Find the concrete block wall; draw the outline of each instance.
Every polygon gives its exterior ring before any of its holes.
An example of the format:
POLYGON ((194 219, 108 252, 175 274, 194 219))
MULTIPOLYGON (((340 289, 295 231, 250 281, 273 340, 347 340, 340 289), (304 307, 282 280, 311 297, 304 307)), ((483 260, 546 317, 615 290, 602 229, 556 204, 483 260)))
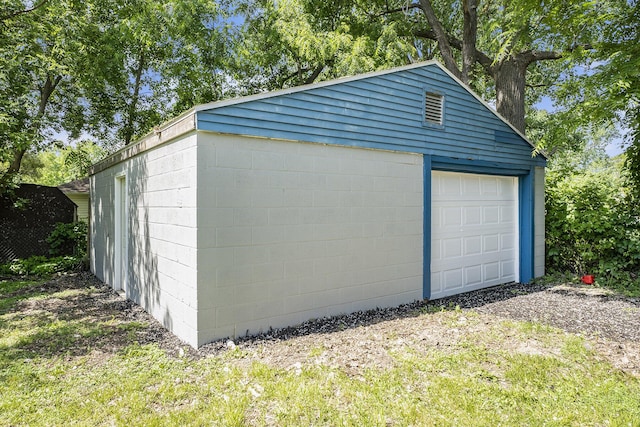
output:
POLYGON ((198 137, 198 345, 227 336, 237 336, 300 323, 308 319, 371 308, 396 305, 422 298, 423 234, 423 156, 413 154, 261 139, 201 132, 198 137))
POLYGON ((111 285, 115 284, 115 207, 116 177, 125 175, 128 204, 128 252, 126 296, 142 306, 166 327, 192 345, 197 345, 197 187, 197 136, 193 133, 170 143, 154 148, 96 174, 91 178, 92 202, 92 239, 91 268, 98 278, 111 285))
POLYGON ((545 275, 545 169, 542 167, 536 167, 534 173, 534 189, 535 193, 534 198, 534 277, 539 277, 545 275))

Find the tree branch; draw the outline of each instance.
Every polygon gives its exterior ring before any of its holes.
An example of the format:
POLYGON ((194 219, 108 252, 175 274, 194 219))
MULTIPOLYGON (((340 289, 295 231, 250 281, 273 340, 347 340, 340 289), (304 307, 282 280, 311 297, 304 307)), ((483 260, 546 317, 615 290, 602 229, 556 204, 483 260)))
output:
POLYGON ((392 9, 388 9, 374 16, 379 17, 384 16, 390 14, 407 11, 411 9, 421 8, 421 4, 413 3, 415 4, 410 4, 404 7, 392 9))
POLYGON ((315 81, 324 69, 326 65, 322 64, 321 64, 313 70, 312 74, 307 77, 304 82, 304 84, 311 84, 315 82, 315 81))
POLYGON ((567 54, 572 52, 578 48, 589 50, 593 49, 593 46, 590 44, 580 44, 578 45, 574 45, 565 51, 545 51, 531 50, 525 51, 519 54, 524 62, 528 65, 532 63, 537 61, 552 60, 556 60, 564 58, 567 54))
POLYGON ((564 56, 565 52, 557 51, 544 51, 528 50, 518 54, 521 60, 528 65, 532 63, 537 61, 548 60, 555 60, 560 59, 564 56))
POLYGON ((320 64, 314 68, 308 67, 300 68, 293 72, 289 74, 282 77, 281 81, 280 88, 284 88, 285 83, 294 77, 298 77, 302 80, 302 74, 310 72, 312 73, 299 83, 296 84, 313 84, 318 77, 327 66, 331 66, 333 62, 332 60, 328 60, 325 64, 320 64))
POLYGON ((525 86, 528 88, 537 88, 550 87, 554 85, 550 84, 546 83, 548 84, 526 84, 525 86))
POLYGON ((7 14, 9 15, 4 16, 0 16, 0 21, 4 21, 10 19, 11 19, 20 15, 32 12, 36 10, 46 4, 48 0, 42 0, 41 2, 37 4, 33 7, 29 9, 22 10, 15 12, 7 14))
MULTIPOLYGON (((493 61, 488 55, 481 51, 476 48, 475 53, 475 58, 478 63, 483 67, 488 74, 492 75, 494 74, 493 61)), ((421 30, 413 32, 413 35, 417 37, 423 38, 436 41, 436 37, 435 33, 431 30, 421 30)), ((460 51, 462 50, 462 41, 452 36, 448 36, 449 44, 456 49, 460 51)))
POLYGON ((463 32, 462 55, 462 80, 465 84, 469 84, 471 71, 476 61, 477 22, 477 5, 476 0, 463 0, 463 32))
POLYGON ((295 77, 300 77, 302 73, 305 73, 311 71, 311 68, 305 68, 307 67, 303 68, 300 68, 293 72, 282 77, 280 87, 282 89, 285 87, 285 83, 295 77))
POLYGON ((142 48, 138 58, 138 62, 134 77, 134 85, 132 98, 127 110, 126 122, 123 129, 124 133, 125 145, 129 145, 133 137, 135 124, 134 122, 137 110, 137 105, 139 101, 141 84, 142 82, 142 76, 146 67, 146 57, 144 48, 142 48))
POLYGON ((452 52, 448 34, 437 17, 429 0, 419 0, 421 8, 425 15, 428 22, 431 27, 438 45, 439 49, 444 61, 446 68, 459 78, 463 78, 461 72, 458 67, 452 52))
POLYGON ((44 114, 50 97, 61 80, 61 76, 57 76, 52 79, 52 75, 47 75, 45 82, 43 86, 39 88, 40 96, 40 101, 37 115, 35 116, 40 119, 44 114))

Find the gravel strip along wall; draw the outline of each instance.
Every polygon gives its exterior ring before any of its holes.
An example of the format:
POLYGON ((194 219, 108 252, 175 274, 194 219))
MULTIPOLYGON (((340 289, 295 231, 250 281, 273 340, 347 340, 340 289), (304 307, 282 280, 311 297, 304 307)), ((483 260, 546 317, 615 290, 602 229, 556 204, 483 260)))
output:
MULTIPOLYGON (((262 335, 245 337, 232 341, 225 339, 208 344, 196 350, 165 329, 139 306, 127 300, 89 273, 82 273, 57 277, 42 285, 42 292, 53 293, 66 289, 82 289, 83 295, 72 294, 67 303, 61 305, 59 300, 55 311, 60 315, 111 320, 116 323, 132 321, 148 325, 135 333, 135 341, 142 345, 148 344, 157 345, 171 355, 198 358, 214 355, 237 347, 246 352, 246 358, 289 368, 298 365, 300 361, 307 361, 310 350, 322 346, 328 353, 321 358, 325 363, 346 367, 351 371, 364 367, 383 368, 392 363, 388 353, 414 346, 455 349, 458 337, 446 322, 442 324, 442 316, 423 313, 461 308, 460 319, 467 317, 465 311, 475 311, 482 317, 476 322, 461 323, 456 327, 461 335, 473 328, 482 332, 506 320, 535 321, 588 337, 587 343, 616 367, 632 374, 640 376, 640 299, 624 298, 593 287, 570 285, 553 286, 513 284, 468 293, 431 302, 422 302, 308 321, 297 326, 270 331, 262 335)), ((80 340, 74 348, 66 347, 63 351, 84 354, 87 348, 97 348, 102 353, 116 353, 129 344, 131 339, 126 328, 114 328, 114 333, 92 341, 80 340)), ((20 309, 24 312, 28 311, 24 304, 20 309)))

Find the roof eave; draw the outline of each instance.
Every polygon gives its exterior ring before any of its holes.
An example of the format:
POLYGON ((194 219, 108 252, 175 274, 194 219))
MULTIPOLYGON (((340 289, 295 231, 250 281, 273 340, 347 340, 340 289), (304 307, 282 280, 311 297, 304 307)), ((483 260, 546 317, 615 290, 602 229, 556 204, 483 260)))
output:
MULTIPOLYGON (((507 125, 528 144, 535 149, 533 143, 521 132, 487 103, 476 93, 436 60, 429 60, 404 66, 361 74, 305 85, 267 92, 204 104, 197 105, 174 118, 158 126, 132 144, 126 146, 107 158, 91 166, 88 175, 94 175, 99 172, 151 148, 155 147, 186 133, 197 129, 197 112, 216 109, 253 101, 266 99, 280 96, 344 83, 397 72, 433 65, 438 67, 455 81, 507 125)), ((545 154, 539 153, 541 157, 546 160, 545 154)))
MULTIPOLYGON (((534 149, 536 148, 533 143, 519 130, 485 101, 467 85, 463 82, 450 71, 443 65, 437 61, 433 61, 439 68, 453 79, 462 87, 466 90, 475 98, 480 102, 509 127, 527 143, 534 149)), ((537 154, 541 156, 546 160, 547 160, 546 156, 542 153, 537 154)))
POLYGON ((105 159, 91 166, 89 170, 89 175, 91 176, 112 166, 128 159, 150 149, 158 146, 196 129, 195 108, 192 108, 187 111, 155 128, 150 132, 132 144, 127 145, 105 159))

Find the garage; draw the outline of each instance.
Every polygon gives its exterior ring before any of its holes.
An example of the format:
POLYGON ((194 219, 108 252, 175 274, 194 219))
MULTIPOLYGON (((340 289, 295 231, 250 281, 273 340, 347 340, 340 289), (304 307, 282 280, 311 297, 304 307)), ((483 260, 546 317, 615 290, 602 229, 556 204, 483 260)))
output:
POLYGON ((518 273, 518 177, 438 171, 432 171, 431 242, 431 299, 439 298, 451 295, 519 280, 518 273))
POLYGON ((194 347, 219 339, 255 334, 321 317, 438 298, 514 281, 526 282, 544 273, 544 156, 533 156, 530 142, 439 63, 433 61, 196 106, 94 166, 91 172, 91 270, 102 280, 121 291, 194 347))

